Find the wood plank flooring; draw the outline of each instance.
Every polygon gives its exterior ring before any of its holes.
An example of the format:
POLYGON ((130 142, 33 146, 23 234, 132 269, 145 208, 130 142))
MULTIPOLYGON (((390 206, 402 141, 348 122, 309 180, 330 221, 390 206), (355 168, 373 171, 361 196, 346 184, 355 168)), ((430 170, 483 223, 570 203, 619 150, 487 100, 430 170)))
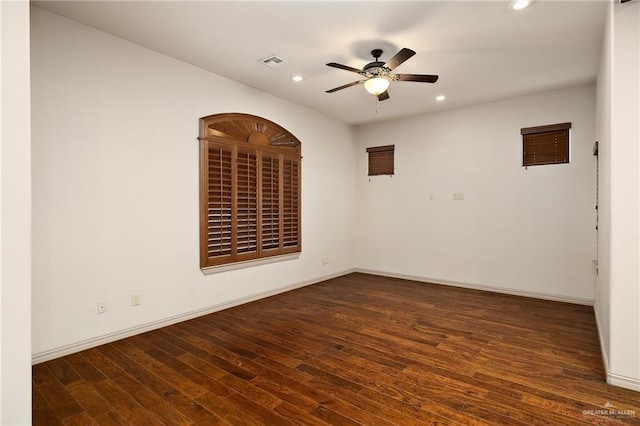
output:
POLYGON ((509 425, 640 424, 640 393, 606 385, 592 307, 566 304, 355 273, 33 366, 33 424, 40 425, 411 425, 416 424, 509 425))

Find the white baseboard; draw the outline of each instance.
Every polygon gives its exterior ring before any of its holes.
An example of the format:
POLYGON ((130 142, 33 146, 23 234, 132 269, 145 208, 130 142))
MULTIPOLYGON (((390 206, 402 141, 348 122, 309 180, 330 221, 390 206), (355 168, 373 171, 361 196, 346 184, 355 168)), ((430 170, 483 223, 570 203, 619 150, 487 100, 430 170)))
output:
POLYGON ((605 349, 602 328, 599 318, 597 309, 594 309, 596 322, 600 343, 604 369, 607 383, 611 385, 628 389, 640 392, 640 379, 629 377, 610 372, 608 354, 605 349))
POLYGON ((599 339, 604 370, 605 372, 605 376, 607 379, 607 383, 609 383, 609 367, 608 354, 605 347, 604 340, 601 323, 599 319, 597 306, 594 306, 594 312, 599 339))
POLYGON ((527 297, 589 306, 593 306, 595 300, 591 299, 579 298, 569 296, 559 295, 522 290, 491 286, 479 284, 455 281, 395 273, 360 268, 356 268, 354 272, 359 272, 369 274, 429 283, 453 286, 477 290, 527 297))
POLYGON ((344 271, 303 281, 274 289, 221 303, 170 317, 132 327, 115 332, 92 338, 38 353, 32 354, 32 365, 40 363, 122 339, 167 326, 226 309, 307 286, 355 272, 352 268, 344 271))
MULTIPOLYGON (((32 364, 36 364, 108 343, 205 315, 261 299, 356 272, 429 283, 453 286, 472 289, 569 303, 593 306, 594 300, 580 298, 496 287, 478 284, 438 279, 359 268, 355 268, 329 275, 303 281, 267 291, 240 298, 144 324, 41 352, 32 355, 32 364)), ((600 323, 596 312, 596 319, 607 382, 612 385, 640 392, 640 380, 609 372, 609 364, 607 354, 604 348, 600 323)))
POLYGON ((640 380, 638 379, 620 375, 614 373, 608 372, 607 375, 607 383, 614 386, 625 388, 631 390, 640 392, 640 380))
MULTIPOLYGON (((468 283, 415 276, 360 268, 354 268, 281 287, 276 289, 247 296, 148 323, 143 324, 45 351, 32 354, 32 364, 37 364, 104 344, 167 326, 264 298, 356 272, 429 283, 447 285, 472 289, 564 302, 592 306, 593 300, 511 289, 468 283)), ((613 375, 612 380, 632 383, 634 379, 613 375)), ((624 387, 628 386, 618 385, 624 387)))
POLYGON ((598 311, 594 309, 600 343, 603 366, 607 383, 610 385, 625 388, 631 390, 640 392, 640 380, 617 374, 610 372, 609 365, 608 354, 605 349, 602 329, 598 315, 598 311))

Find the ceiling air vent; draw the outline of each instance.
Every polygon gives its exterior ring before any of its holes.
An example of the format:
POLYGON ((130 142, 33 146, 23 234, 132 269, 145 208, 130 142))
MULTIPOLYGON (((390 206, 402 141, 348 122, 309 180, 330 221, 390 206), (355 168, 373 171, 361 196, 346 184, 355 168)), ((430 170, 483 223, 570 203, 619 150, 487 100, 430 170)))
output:
POLYGON ((287 61, 282 58, 279 57, 274 54, 260 60, 262 63, 272 68, 280 68, 287 64, 287 61))

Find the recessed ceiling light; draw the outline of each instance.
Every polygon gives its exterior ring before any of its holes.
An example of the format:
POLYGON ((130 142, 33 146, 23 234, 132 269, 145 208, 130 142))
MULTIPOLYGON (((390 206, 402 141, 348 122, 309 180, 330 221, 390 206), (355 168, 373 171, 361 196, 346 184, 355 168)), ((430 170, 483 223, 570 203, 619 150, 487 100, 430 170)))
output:
POLYGON ((509 8, 513 10, 521 10, 531 6, 534 1, 535 0, 512 0, 509 4, 509 8))
POLYGON ((446 96, 442 95, 438 95, 436 98, 436 100, 440 102, 445 100, 446 98, 446 96))
POLYGON ((291 80, 295 82, 301 82, 303 79, 304 78, 300 75, 295 75, 291 77, 291 80))

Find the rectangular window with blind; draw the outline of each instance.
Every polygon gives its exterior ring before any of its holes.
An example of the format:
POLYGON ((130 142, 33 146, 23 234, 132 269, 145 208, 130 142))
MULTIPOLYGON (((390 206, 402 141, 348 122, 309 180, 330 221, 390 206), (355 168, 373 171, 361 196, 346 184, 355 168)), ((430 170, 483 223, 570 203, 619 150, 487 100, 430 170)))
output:
POLYGON ((368 156, 368 176, 381 175, 394 175, 394 153, 395 145, 388 145, 386 146, 371 147, 366 149, 368 156))
POLYGON ((522 165, 525 167, 539 165, 558 164, 569 163, 569 148, 571 123, 560 123, 556 124, 525 128, 521 128, 521 134, 523 138, 523 156, 522 165))
POLYGON ((217 116, 206 117, 200 120, 211 120, 202 125, 200 140, 201 174, 200 265, 202 269, 301 252, 301 170, 300 143, 277 128, 278 132, 271 132, 269 126, 253 117, 240 114, 240 118, 250 117, 251 120, 230 120, 224 114, 220 122, 217 116))

